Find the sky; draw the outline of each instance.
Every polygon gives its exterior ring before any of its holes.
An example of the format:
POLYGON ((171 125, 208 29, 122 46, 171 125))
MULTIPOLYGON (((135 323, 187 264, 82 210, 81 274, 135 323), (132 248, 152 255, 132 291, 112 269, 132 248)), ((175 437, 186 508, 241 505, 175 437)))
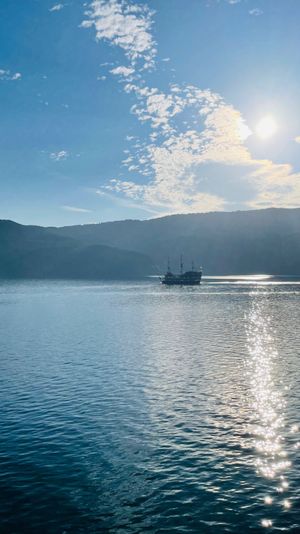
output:
POLYGON ((147 219, 175 213, 246 210, 273 207, 300 208, 300 35, 299 30, 300 0, 96 0, 92 2, 35 0, 9 0, 0 3, 0 219, 11 219, 24 224, 57 225, 82 224, 124 219, 147 219))

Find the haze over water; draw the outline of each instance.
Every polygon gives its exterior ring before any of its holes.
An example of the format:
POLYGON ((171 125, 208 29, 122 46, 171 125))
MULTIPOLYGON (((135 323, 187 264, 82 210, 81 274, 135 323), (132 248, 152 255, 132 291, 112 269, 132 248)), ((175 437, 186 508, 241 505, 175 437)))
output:
POLYGON ((300 283, 295 279, 254 277, 220 278, 205 278, 200 288, 166 288, 154 280, 133 283, 59 282, 1 282, 0 289, 1 360, 0 365, 0 457, 1 463, 0 490, 1 533, 142 533, 299 532, 300 433, 299 428, 300 398, 299 362, 300 352, 300 283))

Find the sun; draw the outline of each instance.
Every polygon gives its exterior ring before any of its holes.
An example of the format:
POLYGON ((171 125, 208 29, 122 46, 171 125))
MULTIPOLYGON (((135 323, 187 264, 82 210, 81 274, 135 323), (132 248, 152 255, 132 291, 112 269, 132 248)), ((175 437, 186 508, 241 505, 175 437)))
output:
POLYGON ((258 136, 262 139, 267 139, 273 136, 276 132, 278 128, 277 124, 274 118, 270 115, 262 118, 258 123, 256 127, 256 132, 258 136))

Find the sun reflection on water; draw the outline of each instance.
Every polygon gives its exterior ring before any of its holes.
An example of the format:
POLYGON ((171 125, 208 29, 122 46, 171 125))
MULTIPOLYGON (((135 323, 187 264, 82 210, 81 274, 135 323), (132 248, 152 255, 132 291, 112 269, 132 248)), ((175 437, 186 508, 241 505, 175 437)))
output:
MULTIPOLYGON (((251 432, 256 453, 254 462, 257 474, 261 476, 270 483, 269 493, 274 491, 274 496, 269 494, 264 496, 264 502, 270 511, 270 506, 278 502, 279 496, 288 490, 289 484, 287 478, 287 473, 291 465, 288 456, 285 444, 285 413, 286 403, 280 387, 280 381, 277 375, 277 366, 278 354, 272 333, 271 317, 268 315, 266 302, 254 294, 250 313, 247 318, 247 344, 250 357, 247 363, 247 371, 252 397, 253 418, 251 432)), ((262 526, 267 528, 273 526, 273 521, 269 518, 264 518, 260 521, 262 526)), ((285 499, 279 504, 287 510, 292 506, 289 499, 285 499)))

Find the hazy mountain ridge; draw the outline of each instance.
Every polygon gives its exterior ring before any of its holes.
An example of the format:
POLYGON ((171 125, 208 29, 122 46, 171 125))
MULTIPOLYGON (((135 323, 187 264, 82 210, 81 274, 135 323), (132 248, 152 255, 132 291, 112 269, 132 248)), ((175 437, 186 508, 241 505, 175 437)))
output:
POLYGON ((51 278, 114 279, 139 278, 164 272, 169 255, 174 270, 178 270, 179 256, 183 254, 186 268, 190 268, 193 259, 196 266, 203 265, 204 273, 212 275, 264 273, 300 275, 300 208, 298 209, 271 209, 228 213, 222 212, 203 214, 177 215, 144 221, 128 220, 96 224, 56 228, 52 227, 26 226, 10 221, 0 221, 0 278, 51 278))
POLYGON ((217 212, 204 214, 174 215, 145 221, 129 220, 87 225, 47 229, 60 236, 75 238, 86 243, 94 244, 99 243, 125 249, 130 249, 148 255, 157 267, 157 271, 164 271, 168 255, 175 271, 178 267, 178 260, 181 253, 184 255, 186 267, 189 268, 193 259, 196 265, 203 265, 205 274, 265 273, 278 274, 300 274, 300 209, 273 209, 232 212, 217 212))
POLYGON ((0 278, 8 278, 69 279, 115 279, 140 278, 154 271, 150 259, 139 253, 115 248, 99 244, 86 244, 79 240, 58 235, 42 227, 32 226, 24 226, 11 221, 0 221, 0 278))

